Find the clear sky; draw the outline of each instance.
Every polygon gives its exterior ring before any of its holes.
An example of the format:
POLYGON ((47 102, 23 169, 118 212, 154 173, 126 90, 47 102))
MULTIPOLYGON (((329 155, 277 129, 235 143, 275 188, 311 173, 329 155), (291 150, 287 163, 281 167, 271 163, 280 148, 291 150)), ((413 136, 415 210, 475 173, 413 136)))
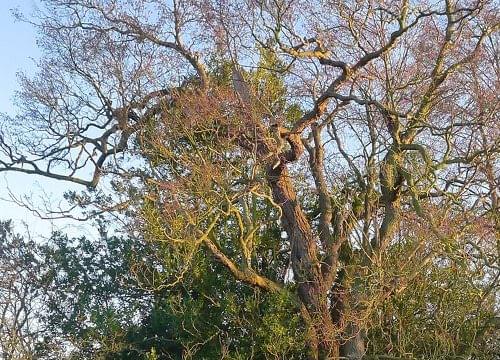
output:
MULTIPOLYGON (((36 7, 37 0, 0 0, 0 113, 15 114, 16 110, 13 102, 13 98, 18 85, 16 75, 20 70, 29 74, 36 71, 35 63, 40 54, 36 44, 36 32, 31 25, 17 21, 11 13, 11 9, 18 8, 25 14, 29 15, 36 7)), ((0 220, 13 219, 19 232, 23 231, 20 226, 23 222, 27 224, 31 234, 49 235, 54 226, 60 228, 66 228, 71 227, 71 234, 86 232, 77 230, 78 224, 67 221, 59 221, 53 222, 43 221, 35 217, 27 210, 7 201, 1 200, 3 198, 9 198, 9 189, 17 196, 33 193, 36 198, 41 196, 41 190, 51 196, 56 201, 60 200, 62 193, 67 187, 64 183, 39 177, 34 177, 21 174, 10 174, 0 173, 0 220)))
POLYGON ((11 113, 15 110, 12 104, 12 97, 16 88, 16 74, 19 70, 28 71, 33 71, 33 60, 40 56, 36 44, 36 34, 33 28, 28 24, 22 23, 15 20, 11 13, 11 9, 15 8, 19 8, 24 12, 30 13, 36 4, 35 0, 0 0, 0 87, 0 111, 11 113))

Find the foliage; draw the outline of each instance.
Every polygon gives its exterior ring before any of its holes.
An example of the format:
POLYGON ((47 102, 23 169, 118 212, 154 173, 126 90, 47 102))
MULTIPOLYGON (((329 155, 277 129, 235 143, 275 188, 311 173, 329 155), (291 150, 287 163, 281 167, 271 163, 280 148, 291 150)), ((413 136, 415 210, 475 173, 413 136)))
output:
POLYGON ((58 233, 38 250, 42 252, 42 291, 48 304, 44 317, 49 334, 45 349, 65 349, 69 357, 122 358, 296 358, 325 359, 374 357, 433 358, 486 358, 497 353, 499 256, 498 165, 500 126, 494 117, 500 104, 498 85, 498 11, 494 1, 342 1, 149 1, 46 0, 31 22, 38 28, 43 55, 37 76, 21 76, 18 117, 1 117, 0 138, 0 169, 84 185, 86 190, 66 196, 69 208, 52 211, 50 215, 100 219, 101 240, 71 239, 58 233), (104 231, 106 217, 117 220, 110 238, 104 231))

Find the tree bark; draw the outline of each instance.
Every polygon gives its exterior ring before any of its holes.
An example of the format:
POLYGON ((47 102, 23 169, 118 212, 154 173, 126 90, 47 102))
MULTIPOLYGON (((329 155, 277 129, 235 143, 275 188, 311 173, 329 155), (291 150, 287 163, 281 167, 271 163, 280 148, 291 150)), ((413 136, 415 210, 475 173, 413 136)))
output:
POLYGON ((329 286, 324 280, 318 255, 318 246, 310 224, 299 203, 289 175, 284 164, 281 164, 277 167, 269 166, 267 170, 268 180, 272 190, 274 200, 280 207, 282 211, 282 224, 288 235, 291 247, 291 262, 295 280, 298 285, 298 296, 306 308, 308 319, 303 319, 309 323, 311 356, 315 359, 339 359, 339 343, 337 337, 337 328, 333 322, 327 297, 329 286))
POLYGON ((341 344, 340 349, 340 357, 351 360, 358 360, 362 359, 365 353, 365 345, 362 331, 357 325, 353 323, 349 323, 346 327, 343 338, 348 338, 341 344))
POLYGON ((332 289, 330 297, 331 303, 331 312, 333 321, 336 326, 342 330, 341 339, 339 349, 339 355, 344 359, 355 360, 362 359, 366 351, 365 346, 364 331, 355 322, 349 321, 347 323, 344 316, 345 312, 345 305, 348 300, 348 293, 352 293, 343 286, 345 274, 344 270, 341 270, 332 289))

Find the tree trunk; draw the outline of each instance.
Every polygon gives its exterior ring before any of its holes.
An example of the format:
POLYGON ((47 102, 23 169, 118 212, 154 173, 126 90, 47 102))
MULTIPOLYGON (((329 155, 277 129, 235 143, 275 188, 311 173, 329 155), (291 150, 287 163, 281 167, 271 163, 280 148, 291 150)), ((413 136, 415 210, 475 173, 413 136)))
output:
POLYGON ((352 296, 352 291, 347 291, 344 286, 344 270, 341 270, 338 276, 335 284, 332 289, 331 296, 331 311, 334 324, 339 328, 343 329, 341 336, 339 355, 344 359, 355 360, 362 359, 365 353, 365 348, 364 331, 355 323, 351 321, 346 323, 344 318, 345 310, 345 305, 348 300, 347 295, 350 292, 352 296))
POLYGON ((295 280, 298 285, 298 294, 301 301, 305 305, 307 315, 305 320, 309 326, 309 342, 311 358, 316 359, 339 359, 339 343, 337 337, 336 327, 332 320, 327 296, 329 287, 325 282, 318 257, 317 243, 309 222, 298 202, 293 186, 285 166, 281 165, 277 168, 268 167, 267 176, 272 189, 274 201, 279 205, 282 211, 282 224, 288 235, 291 247, 291 262, 295 280))
POLYGON ((365 353, 365 347, 363 334, 361 329, 357 325, 353 323, 349 323, 346 327, 343 337, 348 339, 340 345, 340 356, 346 359, 353 360, 361 360, 365 353))

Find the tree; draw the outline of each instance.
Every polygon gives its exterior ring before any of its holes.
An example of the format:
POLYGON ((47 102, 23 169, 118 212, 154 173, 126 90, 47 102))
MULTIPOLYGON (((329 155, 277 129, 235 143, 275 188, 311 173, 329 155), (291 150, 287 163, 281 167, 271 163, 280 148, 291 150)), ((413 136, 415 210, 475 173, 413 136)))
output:
POLYGON ((39 325, 36 315, 39 305, 37 301, 39 297, 39 289, 36 285, 38 277, 39 261, 37 252, 33 250, 34 241, 27 240, 14 233, 10 221, 1 221, 0 226, 0 356, 4 359, 9 360, 34 359, 36 343, 38 339, 38 331, 39 325))
MULTIPOLYGON (((298 1, 152 1, 48 0, 33 22, 40 31, 44 57, 35 78, 21 77, 20 116, 3 119, 1 171, 14 171, 77 183, 89 188, 83 195, 72 194, 71 200, 88 210, 90 215, 113 211, 149 239, 168 244, 173 284, 183 279, 204 250, 239 282, 292 299, 306 327, 310 359, 361 358, 366 351, 376 312, 426 273, 431 278, 436 267, 445 273, 449 265, 445 255, 457 250, 468 261, 465 268, 475 270, 479 262, 484 272, 479 278, 482 302, 492 301, 498 280, 498 121, 494 118, 498 105, 498 14, 493 1, 387 2, 376 4, 371 1, 305 3, 298 1), (290 268, 274 269, 276 256, 287 255, 290 268), (101 183, 112 185, 113 195, 103 196, 101 183), (277 225, 274 237, 263 241, 277 225)), ((469 348, 455 349, 461 355, 477 346, 473 337, 469 348)), ((495 323, 490 312, 484 333, 495 323)))
MULTIPOLYGON (((300 340, 301 330, 299 315, 294 315, 294 303, 278 294, 269 294, 235 283, 230 276, 220 276, 222 267, 211 262, 201 254, 187 276, 180 282, 170 286, 169 276, 173 274, 166 267, 167 250, 159 243, 150 244, 142 239, 108 236, 102 231, 100 239, 72 238, 58 232, 42 243, 26 241, 18 235, 12 248, 22 249, 23 257, 27 262, 14 261, 9 252, 1 252, 0 263, 3 276, 30 271, 31 277, 19 277, 14 281, 2 282, 1 303, 3 311, 2 332, 2 356, 8 359, 147 359, 154 354, 154 359, 178 359, 196 357, 215 359, 223 357, 244 358, 272 356, 276 357, 299 358, 305 344, 300 340), (32 259, 36 259, 36 267, 32 266, 32 259)), ((104 228, 105 222, 99 221, 99 227, 104 228)))
MULTIPOLYGON (((42 339, 38 341, 37 358, 48 359, 80 359, 89 358, 96 359, 119 358, 117 354, 123 354, 123 358, 138 358, 144 353, 151 350, 144 338, 132 338, 128 332, 147 327, 146 320, 151 311, 154 295, 140 287, 133 275, 132 269, 138 261, 135 257, 146 257, 147 253, 141 243, 125 237, 109 236, 103 231, 100 238, 91 240, 85 237, 72 238, 56 231, 45 244, 40 245, 39 253, 41 258, 40 279, 36 285, 40 293, 39 301, 44 304, 43 310, 38 312, 37 318, 46 325, 42 332, 42 339)), ((157 341, 170 341, 175 345, 168 348, 174 351, 179 348, 173 340, 169 339, 169 331, 168 327, 157 341)), ((151 266, 154 266, 153 258, 149 257, 151 266)), ((100 222, 101 228, 105 224, 100 222)))
MULTIPOLYGON (((10 268, 9 274, 28 272, 37 276, 19 278, 17 287, 3 285, 4 292, 11 294, 22 286, 30 291, 29 304, 42 306, 22 308, 29 311, 21 332, 5 332, 2 343, 30 344, 19 358, 55 359, 143 359, 174 359, 190 357, 209 359, 230 358, 303 358, 303 328, 293 302, 279 294, 269 294, 237 284, 224 272, 222 267, 200 253, 183 280, 173 285, 169 277, 175 275, 167 268, 168 250, 160 243, 122 237, 109 237, 102 231, 100 239, 71 238, 56 232, 43 244, 26 241, 17 235, 15 247, 22 250, 23 259, 37 259, 35 268, 28 262, 12 261, 11 252, 2 252, 0 259, 1 269, 10 268)), ((403 288, 373 314, 368 334, 369 344, 368 354, 389 353, 392 357, 413 358, 448 358, 464 354, 486 359, 494 357, 498 348, 490 321, 496 321, 493 300, 488 294, 495 282, 483 283, 481 263, 477 263, 476 269, 469 269, 459 249, 455 248, 440 257, 440 262, 426 267, 419 275, 418 286, 403 288)), ((389 254, 393 259, 385 270, 392 274, 400 272, 397 259, 406 253, 404 243, 389 254)), ((2 297, 10 307, 25 297, 2 297)), ((10 319, 4 311, 3 329, 9 329, 10 319)), ((20 351, 19 345, 8 348, 20 351)), ((276 236, 270 233, 269 240, 276 236)))

